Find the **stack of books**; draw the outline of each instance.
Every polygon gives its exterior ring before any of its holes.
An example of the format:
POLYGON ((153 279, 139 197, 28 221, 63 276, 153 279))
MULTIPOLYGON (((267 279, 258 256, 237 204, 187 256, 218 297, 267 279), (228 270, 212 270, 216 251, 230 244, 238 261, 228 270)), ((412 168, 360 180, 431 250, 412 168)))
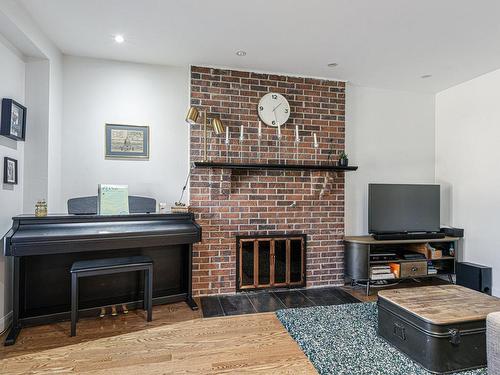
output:
POLYGON ((370 279, 373 280, 383 280, 394 279, 395 277, 394 273, 391 272, 391 269, 389 265, 382 265, 378 266, 372 266, 370 272, 370 279))
POLYGON ((428 262, 428 264, 427 271, 428 275, 435 275, 439 272, 438 271, 432 263, 433 262, 428 262))

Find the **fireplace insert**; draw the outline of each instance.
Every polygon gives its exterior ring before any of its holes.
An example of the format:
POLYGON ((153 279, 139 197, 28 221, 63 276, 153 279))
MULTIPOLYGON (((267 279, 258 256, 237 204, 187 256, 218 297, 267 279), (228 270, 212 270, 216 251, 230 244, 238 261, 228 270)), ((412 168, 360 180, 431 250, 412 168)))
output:
POLYGON ((285 235, 236 236, 237 246, 237 266, 236 271, 238 291, 269 288, 296 287, 301 287, 305 286, 306 238, 307 236, 303 234, 289 234, 285 235))

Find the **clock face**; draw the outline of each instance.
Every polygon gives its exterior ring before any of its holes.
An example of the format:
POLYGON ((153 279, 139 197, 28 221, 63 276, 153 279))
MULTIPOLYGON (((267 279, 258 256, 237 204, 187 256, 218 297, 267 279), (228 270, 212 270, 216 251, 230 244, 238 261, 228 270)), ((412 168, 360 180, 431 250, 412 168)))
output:
POLYGON ((261 98, 258 105, 258 113, 261 120, 267 125, 276 127, 279 125, 283 125, 288 119, 290 115, 290 107, 288 102, 284 96, 280 94, 274 93, 268 93, 261 98))

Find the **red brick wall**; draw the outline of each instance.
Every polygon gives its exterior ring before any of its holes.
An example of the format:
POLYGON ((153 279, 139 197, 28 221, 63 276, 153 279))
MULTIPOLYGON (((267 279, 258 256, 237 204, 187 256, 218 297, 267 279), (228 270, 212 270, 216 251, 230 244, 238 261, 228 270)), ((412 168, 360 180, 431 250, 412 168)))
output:
MULTIPOLYGON (((250 171, 211 169, 195 169, 190 179, 190 206, 203 230, 203 242, 194 246, 193 285, 194 293, 200 295, 236 292, 236 235, 287 233, 307 233, 307 259, 306 272, 307 286, 343 284, 344 184, 343 173, 268 170, 250 171)), ((191 105, 208 111, 209 117, 218 116, 230 130, 230 151, 225 147, 223 135, 210 139, 208 156, 213 161, 225 161, 242 162, 259 162, 257 135, 258 124, 257 103, 262 96, 269 92, 282 93, 291 105, 291 118, 282 128, 281 161, 303 163, 327 162, 330 147, 334 149, 334 160, 338 158, 337 154, 344 149, 345 133, 345 82, 197 67, 191 67, 191 105), (301 141, 297 150, 294 143, 296 123, 299 125, 301 141), (318 133, 319 149, 316 155, 313 145, 313 133, 318 133), (240 125, 244 126, 245 139, 242 145, 238 143, 240 125)), ((263 134, 260 151, 261 162, 277 162, 276 129, 263 124, 263 134)), ((202 125, 192 125, 191 130, 191 161, 202 160, 203 145, 202 125)))

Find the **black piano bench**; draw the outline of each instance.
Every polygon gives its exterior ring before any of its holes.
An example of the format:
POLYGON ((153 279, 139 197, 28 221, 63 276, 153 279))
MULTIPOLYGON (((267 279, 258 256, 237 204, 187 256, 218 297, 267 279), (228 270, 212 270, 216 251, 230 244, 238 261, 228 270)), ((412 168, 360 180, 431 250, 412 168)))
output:
POLYGON ((152 321, 152 307, 153 271, 153 262, 151 258, 146 256, 132 256, 126 257, 102 259, 82 261, 78 261, 73 264, 71 268, 71 336, 76 336, 76 324, 78 320, 78 278, 85 277, 135 271, 145 271, 144 288, 144 310, 147 310, 147 321, 152 321))

